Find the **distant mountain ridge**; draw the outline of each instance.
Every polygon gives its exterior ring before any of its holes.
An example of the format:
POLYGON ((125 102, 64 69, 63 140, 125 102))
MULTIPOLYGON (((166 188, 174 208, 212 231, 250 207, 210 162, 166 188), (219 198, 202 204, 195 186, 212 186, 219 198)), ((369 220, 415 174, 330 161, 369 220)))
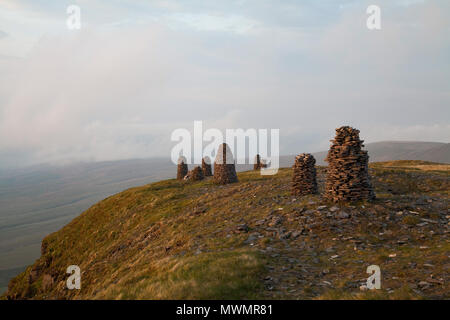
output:
MULTIPOLYGON (((367 143, 364 148, 369 154, 369 161, 372 162, 388 161, 393 160, 419 160, 443 163, 450 163, 450 143, 431 142, 409 141, 380 141, 382 142, 367 143)), ((323 151, 314 153, 313 153, 318 165, 328 165, 324 160, 328 151, 323 151)), ((291 166, 296 155, 290 156, 281 156, 280 163, 282 167, 291 166)))

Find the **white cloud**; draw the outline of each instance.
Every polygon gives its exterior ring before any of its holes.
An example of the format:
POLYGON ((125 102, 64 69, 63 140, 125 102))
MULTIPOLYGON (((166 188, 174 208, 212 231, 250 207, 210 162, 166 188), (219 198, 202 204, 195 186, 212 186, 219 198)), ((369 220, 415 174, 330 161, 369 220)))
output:
POLYGON ((170 132, 181 127, 191 129, 194 120, 203 120, 206 127, 231 128, 280 128, 282 153, 312 152, 325 149, 337 126, 350 124, 360 129, 362 137, 368 142, 383 140, 427 140, 444 141, 449 137, 450 69, 448 62, 450 40, 446 36, 450 21, 442 11, 446 6, 427 2, 383 13, 383 29, 376 34, 365 29, 365 11, 352 6, 330 25, 313 28, 274 26, 248 16, 226 13, 167 15, 190 27, 168 28, 166 19, 159 19, 157 23, 126 25, 112 29, 86 28, 78 32, 43 36, 24 59, 0 59, 0 155, 16 162, 22 161, 27 163, 74 160, 101 160, 170 155, 170 132))

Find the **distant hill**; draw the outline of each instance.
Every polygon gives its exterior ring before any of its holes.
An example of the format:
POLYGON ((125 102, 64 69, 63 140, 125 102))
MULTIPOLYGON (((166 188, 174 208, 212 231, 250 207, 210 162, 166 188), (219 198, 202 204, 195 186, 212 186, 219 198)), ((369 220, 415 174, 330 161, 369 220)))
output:
MULTIPOLYGON (((421 160, 442 163, 450 163, 450 143, 429 142, 407 141, 383 141, 379 142, 365 144, 365 148, 363 148, 369 152, 369 161, 372 162, 388 161, 393 160, 421 160)), ((327 151, 313 153, 316 159, 318 165, 324 165, 328 164, 324 160, 327 154, 327 151)), ((281 157, 280 162, 282 167, 291 166, 296 155, 286 156, 281 157)))
POLYGON ((412 152, 410 156, 411 156, 410 160, 420 160, 436 162, 445 163, 450 163, 450 143, 446 143, 446 144, 436 146, 430 149, 428 149, 422 152, 412 152))

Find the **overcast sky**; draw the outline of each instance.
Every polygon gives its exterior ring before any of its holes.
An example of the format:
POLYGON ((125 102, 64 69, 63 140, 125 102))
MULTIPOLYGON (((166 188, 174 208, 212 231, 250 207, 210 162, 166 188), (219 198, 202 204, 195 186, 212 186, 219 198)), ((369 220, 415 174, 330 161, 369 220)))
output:
POLYGON ((206 128, 280 128, 281 155, 326 150, 337 126, 350 125, 361 129, 361 138, 369 142, 386 140, 450 141, 450 1, 402 0, 369 1, 335 0, 215 0, 152 1, 136 0, 123 1, 115 0, 0 0, 0 166, 25 165, 45 162, 94 161, 161 156, 168 157, 175 143, 170 141, 170 133, 177 128, 193 129, 193 120, 202 120, 206 128), (368 4, 381 6, 381 30, 368 30, 366 26, 368 4), (81 30, 68 30, 66 9, 72 3, 81 7, 81 30))

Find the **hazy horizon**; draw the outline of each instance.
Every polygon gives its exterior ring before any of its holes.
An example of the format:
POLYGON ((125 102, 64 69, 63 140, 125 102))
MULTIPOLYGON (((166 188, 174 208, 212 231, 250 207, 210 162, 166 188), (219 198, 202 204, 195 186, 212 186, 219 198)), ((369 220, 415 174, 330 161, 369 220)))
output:
MULTIPOLYGON (((25 164, 10 165, 4 166, 4 164, 0 162, 0 174, 9 173, 16 171, 22 173, 26 170, 32 169, 55 168, 61 168, 79 165, 92 165, 110 163, 114 163, 122 161, 136 161, 159 160, 164 160, 171 161, 170 156, 152 156, 148 157, 140 157, 120 159, 102 160, 72 160, 52 162, 45 162, 30 164, 29 165, 25 164)), ((391 140, 392 141, 386 140, 387 141, 364 142, 365 145, 369 144, 398 143, 403 143, 446 144, 450 143, 445 141, 431 141, 391 140)), ((302 152, 306 152, 316 154, 324 152, 327 152, 328 148, 324 150, 296 150, 290 153, 280 154, 280 157, 294 156, 302 152)), ((197 165, 192 162, 191 166, 197 165)))

